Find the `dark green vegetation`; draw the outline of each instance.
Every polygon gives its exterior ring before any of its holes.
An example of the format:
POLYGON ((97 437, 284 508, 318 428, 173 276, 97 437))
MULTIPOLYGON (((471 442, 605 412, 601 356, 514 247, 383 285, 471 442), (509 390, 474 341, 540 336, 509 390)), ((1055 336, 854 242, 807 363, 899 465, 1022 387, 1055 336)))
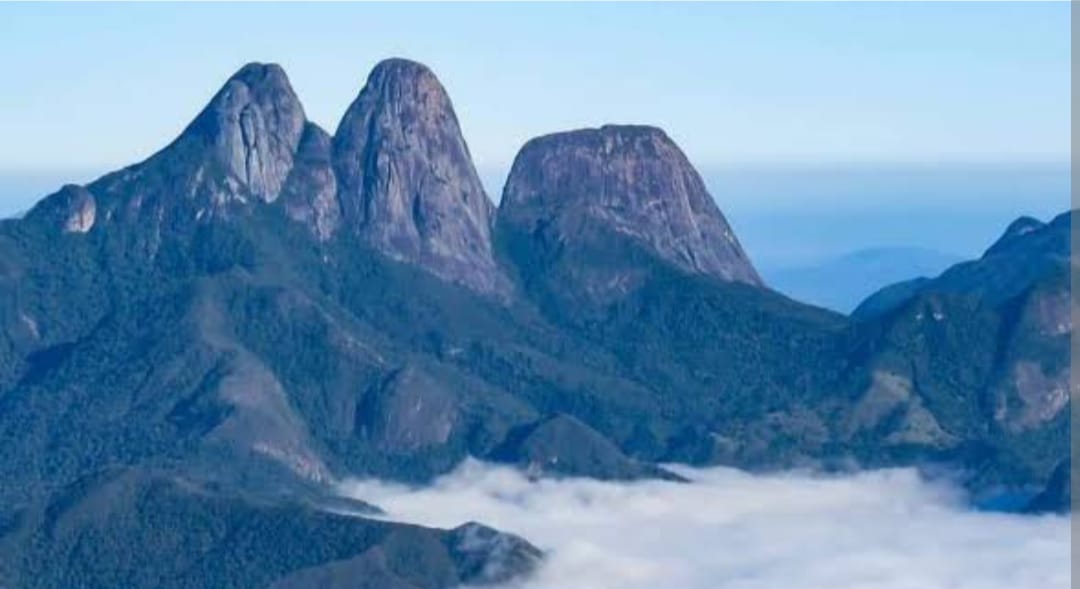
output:
POLYGON ((854 314, 862 330, 877 339, 863 348, 879 363, 906 372, 922 388, 921 401, 952 441, 947 445, 971 467, 974 485, 984 489, 998 483, 1017 485, 1048 479, 1055 466, 1069 456, 1070 409, 1070 340, 1075 302, 1070 291, 1070 234, 1074 213, 1065 213, 1046 223, 1024 218, 1015 222, 979 260, 956 265, 935 279, 890 287, 864 303, 854 314))
POLYGON ((12 515, 17 531, 3 538, 4 553, 22 556, 11 579, 13 586, 33 588, 76 587, 90 589, 114 589, 118 587, 144 587, 202 589, 208 587, 424 589, 505 581, 512 573, 528 569, 540 555, 525 542, 472 523, 451 531, 438 531, 412 526, 380 522, 331 513, 302 504, 231 495, 159 473, 114 468, 82 479, 58 492, 51 502, 36 504, 12 515), (497 563, 488 557, 498 554, 497 563))
POLYGON ((458 208, 454 185, 478 186, 441 87, 427 69, 397 60, 377 69, 378 88, 354 104, 357 135, 333 140, 306 121, 281 71, 264 65, 242 69, 180 139, 145 162, 46 198, 22 220, 0 222, 0 582, 17 587, 446 587, 467 580, 528 571, 536 554, 517 540, 475 527, 450 533, 324 514, 328 484, 343 476, 378 476, 420 483, 446 472, 470 455, 547 473, 619 478, 669 475, 654 464, 669 461, 763 469, 809 464, 827 467, 910 465, 959 467, 976 493, 1037 492, 1068 454, 1069 216, 1014 226, 982 259, 954 268, 937 279, 885 289, 850 318, 795 302, 763 287, 691 167, 661 131, 642 127, 604 127, 581 142, 542 141, 570 164, 538 151, 516 165, 496 220, 475 199, 458 208), (682 226, 709 228, 692 241, 664 231, 682 226), (454 535, 468 534, 473 552, 460 551, 454 535), (337 176, 349 179, 349 192, 334 189, 337 176), (668 217, 641 224, 657 209, 668 217), (506 204, 527 203, 527 215, 506 204))
POLYGON ((1058 464, 1054 470, 1049 481, 1044 489, 1030 501, 1026 507, 1027 511, 1036 513, 1055 512, 1068 512, 1072 510, 1071 489, 1071 463, 1068 459, 1058 464))

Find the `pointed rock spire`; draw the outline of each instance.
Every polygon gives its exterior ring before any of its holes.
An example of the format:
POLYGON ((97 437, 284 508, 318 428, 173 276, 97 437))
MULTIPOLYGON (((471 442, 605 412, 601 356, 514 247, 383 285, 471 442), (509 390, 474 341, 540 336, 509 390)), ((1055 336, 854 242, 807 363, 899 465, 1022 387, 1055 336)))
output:
POLYGON ((444 279, 488 294, 504 291, 506 282, 499 272, 492 253, 491 234, 494 207, 486 195, 473 164, 448 95, 434 74, 426 66, 403 59, 389 59, 376 65, 363 88, 342 119, 333 140, 334 165, 345 223, 353 227, 370 243, 389 257, 419 266, 444 279))
POLYGON ((253 63, 243 67, 227 81, 176 140, 143 162, 105 176, 87 187, 107 208, 98 218, 153 224, 156 230, 164 226, 178 227, 220 214, 231 204, 276 200, 291 170, 305 125, 304 112, 282 69, 278 65, 253 63))
POLYGON ((755 285, 763 284, 724 217, 706 189, 702 179, 675 143, 661 130, 653 127, 613 125, 555 134, 530 140, 517 155, 504 191, 499 221, 550 244, 580 244, 593 237, 596 231, 606 231, 629 238, 659 258, 687 271, 755 285))
POLYGON ((304 111, 282 68, 275 64, 252 63, 245 66, 232 76, 187 129, 174 146, 186 141, 199 144, 216 164, 248 194, 261 200, 272 201, 277 198, 289 172, 305 126, 304 111))

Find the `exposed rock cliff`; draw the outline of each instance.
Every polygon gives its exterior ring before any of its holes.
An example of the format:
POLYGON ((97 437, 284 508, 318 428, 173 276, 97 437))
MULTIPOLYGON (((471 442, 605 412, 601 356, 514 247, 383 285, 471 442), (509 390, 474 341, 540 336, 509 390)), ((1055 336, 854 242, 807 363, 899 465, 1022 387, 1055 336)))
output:
POLYGON ((347 222, 383 253, 398 260, 413 263, 445 279, 488 293, 503 291, 506 285, 493 260, 491 241, 493 206, 485 193, 472 162, 451 103, 442 85, 430 70, 420 64, 400 59, 391 59, 379 63, 369 75, 367 83, 342 120, 333 139, 334 165, 338 180, 339 193, 347 222))
POLYGON ((283 70, 277 64, 247 64, 230 78, 202 111, 175 141, 143 163, 110 175, 90 186, 93 193, 124 199, 122 211, 128 214, 146 213, 184 204, 192 208, 197 217, 216 214, 228 203, 255 201, 272 202, 278 197, 291 169, 305 125, 304 111, 283 70))
MULTIPOLYGON (((664 132, 651 126, 608 126, 554 134, 530 140, 515 158, 500 208, 500 223, 531 236, 537 245, 552 250, 577 247, 608 234, 621 236, 646 249, 649 253, 688 272, 713 276, 725 280, 761 285, 761 281, 720 210, 707 191, 702 180, 683 153, 664 132)), ((627 277, 609 276, 616 289, 627 277)))

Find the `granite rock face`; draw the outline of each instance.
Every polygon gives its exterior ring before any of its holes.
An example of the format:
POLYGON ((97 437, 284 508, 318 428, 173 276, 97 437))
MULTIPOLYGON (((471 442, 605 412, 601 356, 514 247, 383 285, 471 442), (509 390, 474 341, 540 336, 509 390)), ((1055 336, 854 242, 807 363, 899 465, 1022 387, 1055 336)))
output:
POLYGON ((529 141, 517 155, 504 191, 499 221, 559 247, 588 239, 598 228, 625 236, 655 256, 686 271, 761 286, 762 282, 719 209, 708 193, 703 182, 682 151, 662 130, 653 127, 608 125, 598 129, 586 129, 543 136, 529 141))
POLYGON ((501 292, 507 287, 492 257, 491 233, 494 208, 485 193, 472 162, 451 103, 442 85, 430 70, 420 64, 400 59, 389 59, 378 64, 371 73, 363 90, 344 116, 333 139, 334 165, 338 182, 338 192, 347 223, 361 234, 369 243, 393 259, 417 265, 442 278, 485 293, 501 292))
POLYGON ((277 198, 292 167, 295 154, 304 130, 306 115, 283 70, 278 65, 252 63, 243 67, 226 82, 209 103, 175 141, 150 159, 121 177, 131 175, 135 181, 149 175, 160 175, 179 184, 159 186, 162 191, 169 191, 172 198, 192 198, 219 206, 233 200, 245 201, 251 199, 271 202, 277 198))
POLYGON ((536 569, 543 559, 543 553, 523 539, 512 534, 505 533, 475 522, 469 522, 450 531, 450 540, 448 544, 452 555, 462 573, 462 577, 473 585, 505 584, 536 569))
POLYGON ((305 126, 305 114, 283 70, 277 65, 252 63, 243 67, 226 82, 207 105, 172 143, 142 162, 107 175, 85 187, 96 206, 91 214, 83 214, 65 229, 71 231, 81 231, 96 223, 123 223, 139 226, 149 252, 153 255, 164 233, 181 232, 193 225, 253 204, 273 202, 278 198, 290 173, 305 126))
POLYGON ((314 123, 307 123, 299 145, 292 170, 284 186, 282 200, 289 218, 308 226, 319 239, 324 241, 332 237, 341 224, 342 213, 337 196, 337 183, 332 166, 331 137, 314 123))
POLYGON ((293 159, 305 127, 304 112, 283 70, 275 64, 249 64, 232 76, 182 136, 181 141, 200 142, 214 162, 221 165, 228 178, 234 179, 252 197, 269 202, 276 199, 293 165, 293 159))
POLYGON ((39 219, 49 226, 59 230, 64 233, 86 233, 92 229, 96 221, 97 205, 95 198, 86 188, 76 185, 66 185, 57 192, 47 197, 27 215, 30 220, 39 219))
POLYGON ((145 161, 106 176, 86 187, 75 187, 53 199, 53 209, 63 209, 67 216, 53 220, 63 232, 84 232, 103 219, 142 226, 146 252, 153 255, 167 232, 184 232, 213 218, 242 214, 254 205, 280 202, 289 218, 307 226, 320 241, 328 241, 345 225, 382 254, 483 294, 506 295, 510 284, 495 264, 491 239, 494 209, 477 175, 447 93, 432 72, 421 64, 392 58, 376 66, 333 137, 309 121, 283 70, 275 64, 249 63, 231 77, 177 139, 145 161))

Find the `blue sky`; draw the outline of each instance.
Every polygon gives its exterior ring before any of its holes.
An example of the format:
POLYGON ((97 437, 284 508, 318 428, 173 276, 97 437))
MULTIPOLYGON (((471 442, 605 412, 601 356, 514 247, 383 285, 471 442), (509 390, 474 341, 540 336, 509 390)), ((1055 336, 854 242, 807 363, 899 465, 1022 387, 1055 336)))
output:
POLYGON ((953 3, 370 4, 0 4, 0 212, 0 216, 23 209, 64 182, 86 182, 107 171, 142 159, 172 140, 234 71, 250 60, 282 63, 311 118, 332 132, 373 65, 387 56, 405 56, 430 64, 450 92, 472 152, 494 200, 516 150, 529 138, 545 133, 612 122, 653 124, 665 128, 696 164, 756 262, 762 267, 830 256, 868 246, 913 245, 975 256, 1018 214, 1047 218, 1069 207, 1070 75, 1069 5, 1065 3, 953 3))
POLYGON ((1069 149, 1069 8, 1067 3, 746 4, 241 4, 0 4, 0 68, 6 81, 0 97, 0 170, 27 172, 61 167, 95 169, 134 162, 170 141, 235 69, 247 61, 275 61, 284 65, 311 118, 332 131, 374 63, 391 54, 413 58, 431 65, 450 91, 478 165, 504 166, 524 141, 537 134, 610 122, 650 123, 665 127, 699 166, 760 163, 1064 161, 1069 149))

